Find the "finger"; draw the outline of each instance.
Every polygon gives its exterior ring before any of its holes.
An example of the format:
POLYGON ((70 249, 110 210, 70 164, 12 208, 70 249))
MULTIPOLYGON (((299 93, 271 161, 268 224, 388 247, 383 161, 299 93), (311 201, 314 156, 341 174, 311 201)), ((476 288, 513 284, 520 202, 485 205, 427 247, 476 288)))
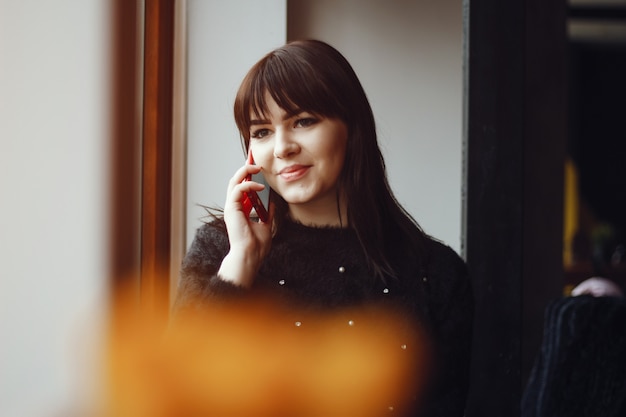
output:
POLYGON ((227 188, 226 197, 226 206, 236 204, 242 201, 245 197, 245 193, 252 191, 260 191, 264 189, 265 185, 252 181, 244 181, 249 172, 253 174, 261 170, 257 168, 248 169, 247 167, 242 167, 237 172, 230 180, 227 188))
POLYGON ((238 184, 231 190, 229 198, 232 201, 237 201, 241 200, 241 201, 245 198, 250 194, 254 192, 259 192, 266 188, 264 187, 266 185, 250 181, 249 182, 245 182, 238 184))
POLYGON ((243 182, 245 182, 249 175, 255 174, 261 171, 261 167, 257 165, 245 165, 240 167, 231 178, 229 182, 229 189, 243 182))
POLYGON ((238 211, 246 211, 244 206, 244 202, 247 201, 249 202, 248 194, 250 190, 254 188, 254 184, 247 184, 244 186, 240 184, 228 191, 226 198, 225 207, 225 211, 237 210, 238 211))

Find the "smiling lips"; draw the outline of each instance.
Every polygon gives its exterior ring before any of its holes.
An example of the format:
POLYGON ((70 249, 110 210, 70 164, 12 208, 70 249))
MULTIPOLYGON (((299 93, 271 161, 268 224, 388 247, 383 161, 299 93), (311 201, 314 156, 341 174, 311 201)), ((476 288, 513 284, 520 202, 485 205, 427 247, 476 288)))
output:
POLYGON ((283 180, 288 182, 297 180, 303 177, 309 170, 310 166, 300 165, 294 165, 281 169, 278 174, 283 180))

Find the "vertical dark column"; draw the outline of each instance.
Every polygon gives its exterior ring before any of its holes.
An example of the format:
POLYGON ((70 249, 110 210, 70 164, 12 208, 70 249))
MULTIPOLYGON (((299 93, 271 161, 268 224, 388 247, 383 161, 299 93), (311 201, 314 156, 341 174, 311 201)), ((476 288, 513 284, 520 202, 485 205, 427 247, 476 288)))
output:
POLYGON ((564 4, 561 0, 546 3, 538 0, 465 0, 464 5, 465 70, 464 153, 465 173, 464 208, 465 254, 473 279, 476 297, 475 327, 471 387, 468 409, 468 416, 495 417, 519 415, 519 406, 526 375, 541 337, 543 311, 547 299, 560 294, 562 252, 563 166, 565 119, 563 56, 566 46, 564 35, 565 28, 560 9, 564 4))
POLYGON ((169 306, 169 284, 171 237, 171 212, 173 117, 174 22, 174 0, 146 0, 145 12, 144 94, 142 191, 141 298, 142 307, 157 318, 166 319, 169 306))
POLYGON ((568 46, 566 20, 567 6, 566 1, 525 0, 526 27, 525 31, 524 124, 524 202, 522 312, 523 316, 522 331, 522 355, 521 372, 523 389, 541 343, 543 326, 544 311, 549 301, 562 295, 564 287, 563 252, 564 173, 567 131, 568 87, 567 54, 568 46))
POLYGON ((143 51, 141 47, 143 20, 141 2, 116 0, 111 3, 112 28, 111 69, 110 146, 109 237, 109 262, 110 290, 113 304, 122 289, 138 291, 139 285, 140 270, 141 144, 141 73, 143 51))
POLYGON ((524 10, 522 1, 466 0, 465 23, 465 129, 464 158, 466 179, 465 218, 465 255, 473 281, 476 302, 472 373, 468 415, 478 417, 514 416, 519 414, 522 304, 523 168, 524 104, 523 98, 524 56, 524 10))

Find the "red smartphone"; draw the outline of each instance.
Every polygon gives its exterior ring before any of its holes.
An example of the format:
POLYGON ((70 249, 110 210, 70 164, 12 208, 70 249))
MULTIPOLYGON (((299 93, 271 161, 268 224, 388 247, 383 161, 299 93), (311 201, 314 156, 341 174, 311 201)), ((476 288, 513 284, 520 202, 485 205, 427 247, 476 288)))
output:
MULTIPOLYGON (((243 201, 244 210, 247 215, 249 215, 253 207, 256 213, 256 214, 261 221, 266 222, 269 217, 269 204, 270 188, 261 172, 247 176, 243 181, 252 181, 266 185, 264 189, 258 192, 252 191, 246 192, 243 201)), ((251 151, 249 149, 248 154, 247 164, 254 164, 254 162, 251 151)))

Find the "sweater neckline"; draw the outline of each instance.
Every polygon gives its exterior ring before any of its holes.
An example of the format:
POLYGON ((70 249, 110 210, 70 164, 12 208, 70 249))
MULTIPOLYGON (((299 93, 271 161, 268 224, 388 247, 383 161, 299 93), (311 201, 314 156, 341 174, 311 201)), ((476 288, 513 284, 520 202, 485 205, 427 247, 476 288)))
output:
POLYGON ((310 231, 322 233, 333 234, 354 234, 355 232, 350 226, 344 227, 328 225, 307 225, 303 223, 286 216, 283 222, 282 226, 285 230, 296 231, 310 231))

